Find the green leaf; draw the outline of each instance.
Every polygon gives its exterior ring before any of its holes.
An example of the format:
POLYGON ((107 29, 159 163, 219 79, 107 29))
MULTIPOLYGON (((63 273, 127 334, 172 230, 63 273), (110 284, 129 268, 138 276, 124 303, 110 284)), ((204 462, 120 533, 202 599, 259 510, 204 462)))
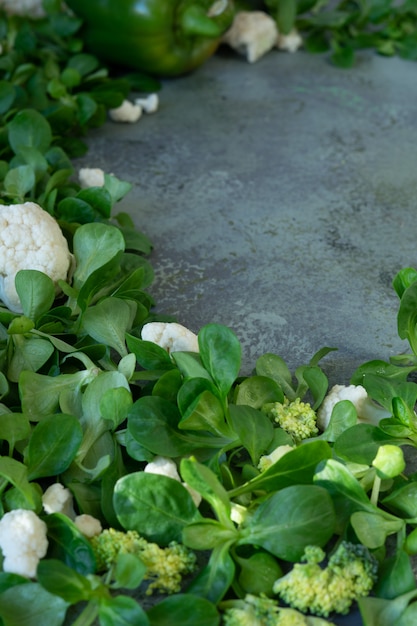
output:
POLYGON ((45 418, 37 424, 30 439, 26 458, 28 469, 29 479, 33 480, 42 477, 55 476, 64 472, 74 459, 82 440, 82 429, 78 419, 71 415, 57 414, 45 418))
POLYGON ((49 544, 47 557, 52 559, 56 559, 65 564, 65 565, 81 575, 86 576, 95 572, 96 568, 95 556, 89 540, 82 534, 72 520, 62 513, 51 513, 44 518, 48 528, 48 538, 49 544))
POLYGON ((17 335, 13 337, 14 349, 13 353, 11 357, 7 371, 7 375, 10 381, 14 382, 18 382, 22 373, 26 371, 36 372, 45 364, 54 352, 54 347, 50 341, 33 335, 28 337, 17 335))
POLYGON ((272 422, 265 414, 250 406, 231 404, 229 407, 230 425, 239 438, 241 443, 249 453, 253 464, 257 465, 259 458, 268 448, 273 438, 274 432, 274 428, 272 422))
POLYGON ((36 181, 35 173, 32 167, 28 165, 20 165, 8 171, 4 180, 4 186, 6 194, 19 201, 22 201, 26 195, 28 193, 34 188, 36 181))
POLYGON ((106 218, 110 218, 112 206, 112 202, 110 194, 105 188, 99 187, 90 187, 82 190, 78 193, 76 198, 85 202, 90 205, 96 214, 106 218))
POLYGON ((9 457, 0 456, 0 483, 3 487, 9 483, 13 485, 21 494, 31 508, 34 508, 35 504, 33 492, 27 476, 27 469, 25 465, 17 460, 9 457))
POLYGON ((55 299, 55 288, 52 279, 44 273, 37 270, 29 269, 17 271, 15 279, 16 289, 19 296, 24 315, 29 318, 35 321, 43 314, 45 314, 52 306, 55 299))
POLYGON ((238 385, 236 391, 235 404, 238 405, 242 404, 250 406, 256 409, 261 409, 264 404, 274 402, 284 402, 284 395, 278 383, 271 378, 266 376, 255 375, 246 378, 238 385))
POLYGON ((100 626, 150 626, 149 620, 145 612, 134 598, 122 595, 119 595, 115 597, 102 599, 99 605, 98 617, 99 617, 100 626))
POLYGON ((112 587, 131 589, 135 589, 140 585, 143 580, 147 570, 147 566, 143 563, 139 557, 133 554, 127 553, 119 553, 116 559, 116 562, 114 570, 114 578, 115 582, 112 587))
POLYGON ((349 428, 356 425, 357 421, 357 412, 352 402, 348 400, 344 400, 337 402, 332 411, 329 423, 324 432, 318 438, 331 442, 335 442, 342 433, 349 428))
POLYGON ((82 126, 86 124, 91 120, 98 110, 98 106, 94 99, 87 94, 77 94, 76 98, 76 102, 78 106, 77 116, 79 124, 82 126))
POLYGON ((378 575, 378 579, 373 589, 373 593, 379 597, 389 599, 393 599, 406 593, 416 589, 416 582, 410 557, 403 549, 399 548, 394 554, 385 558, 379 566, 378 575))
POLYGON ((413 601, 417 595, 417 590, 414 589, 393 599, 378 598, 371 596, 363 597, 358 600, 361 615, 364 621, 365 626, 391 626, 395 623, 395 626, 414 626, 416 615, 415 610, 417 606, 413 601), (411 621, 402 621, 403 616, 405 618, 409 607, 415 615, 411 615, 411 621))
POLYGON ((181 541, 182 531, 188 524, 199 519, 200 515, 188 491, 177 481, 168 477, 144 472, 133 472, 119 479, 114 487, 114 508, 117 516, 123 528, 135 530, 149 541, 155 542, 161 545, 166 545, 173 541, 181 541))
POLYGON ((262 502, 249 519, 247 525, 242 529, 238 545, 244 545, 249 544, 259 546, 279 558, 294 562, 301 558, 307 545, 324 546, 335 532, 335 513, 331 497, 325 489, 312 485, 293 485, 275 493, 262 502))
POLYGON ((87 202, 76 197, 67 197, 59 202, 57 209, 58 215, 61 220, 70 223, 88 224, 95 221, 97 214, 91 205, 87 202))
POLYGON ((6 590, 0 596, 0 617, 3 619, 5 626, 38 626, 41 624, 48 624, 48 626, 62 626, 64 620, 68 605, 63 599, 50 593, 42 587, 40 583, 32 582, 25 584, 17 585, 6 590))
POLYGON ((9 82, 5 80, 0 80, 0 114, 2 115, 8 111, 11 107, 14 101, 16 96, 16 92, 14 86, 9 82))
POLYGON ((229 438, 216 437, 209 433, 188 432, 178 429, 180 415, 176 406, 163 398, 156 396, 143 396, 134 403, 128 416, 128 432, 140 445, 157 455, 172 457, 183 456, 193 454, 200 449, 212 449, 221 448, 231 442, 229 438))
MULTIPOLYGON (((126 181, 120 180, 114 175, 105 173, 104 177, 105 183, 104 187, 110 195, 112 200, 112 204, 115 204, 125 197, 132 188, 132 184, 126 181)), ((133 223, 128 226, 130 227, 125 226, 124 230, 128 230, 134 228, 133 223)), ((120 219, 120 213, 116 217, 121 226, 123 226, 120 219)))
POLYGON ((211 506, 220 522, 226 527, 234 529, 234 526, 230 519, 231 506, 229 498, 226 491, 214 473, 206 466, 198 462, 193 458, 184 459, 180 462, 180 474, 185 483, 200 494, 211 506))
POLYGON ((10 455, 11 455, 17 442, 22 441, 30 436, 31 429, 28 417, 20 413, 12 413, 5 413, 1 415, 0 424, 0 440, 7 441, 9 445, 10 455))
POLYGON ((258 375, 268 377, 275 381, 281 388, 286 397, 290 400, 295 400, 295 392, 292 386, 292 376, 290 371, 284 360, 279 356, 272 353, 266 353, 256 360, 256 372, 258 375))
POLYGON ((73 278, 73 285, 76 289, 80 289, 90 275, 103 266, 117 257, 124 249, 124 240, 122 235, 119 230, 115 227, 100 223, 91 223, 82 226, 76 230, 73 243, 76 262, 76 268, 73 278))
POLYGON ((8 125, 8 137, 10 145, 15 154, 18 154, 21 148, 30 147, 36 148, 40 153, 45 153, 51 144, 52 138, 52 133, 50 125, 43 115, 33 109, 25 109, 18 112, 8 125))
POLYGON ((241 364, 241 346, 235 334, 228 328, 219 324, 208 324, 202 328, 198 334, 198 340, 201 360, 204 366, 209 373, 219 389, 222 395, 226 396, 238 376, 241 364))
POLYGON ((125 342, 125 335, 127 331, 131 329, 132 321, 132 309, 128 302, 119 298, 109 297, 99 302, 96 306, 88 308, 85 312, 82 319, 82 328, 94 339, 98 342, 109 346, 115 350, 120 356, 126 356, 128 353, 125 342))
POLYGON ((341 458, 352 462, 366 465, 370 465, 375 457, 380 446, 389 443, 396 443, 395 439, 377 427, 369 424, 357 424, 348 428, 339 435, 335 442, 334 447, 335 453, 341 458))
POLYGON ((128 412, 132 405, 132 395, 129 389, 122 387, 113 388, 107 389, 101 397, 99 403, 100 413, 102 417, 113 425, 113 429, 116 429, 127 417, 128 412))
POLYGON ((227 436, 233 438, 233 434, 225 421, 223 407, 218 398, 208 390, 201 393, 191 404, 185 412, 178 426, 182 430, 209 431, 221 436, 227 436))
POLYGON ((31 421, 38 421, 44 417, 53 414, 58 408, 61 394, 66 393, 71 393, 75 398, 81 391, 82 386, 87 384, 98 375, 98 371, 93 369, 80 371, 73 374, 62 374, 55 377, 42 375, 34 372, 26 371, 22 372, 19 382, 23 413, 29 416, 31 421))
POLYGON ((162 348, 153 342, 145 341, 127 333, 126 336, 126 343, 130 351, 135 355, 138 362, 143 368, 151 370, 167 370, 172 369, 174 365, 167 351, 162 348))
POLYGON ((265 471, 240 487, 238 487, 228 494, 231 495, 236 495, 253 491, 264 490, 271 492, 293 485, 300 484, 311 484, 317 467, 320 462, 331 457, 332 453, 331 449, 327 442, 315 440, 296 447, 287 453, 265 471))
POLYGON ((417 518, 417 482, 411 481, 395 489, 382 499, 381 504, 396 515, 397 515, 403 518, 417 518))
POLYGON ((189 593, 185 594, 180 593, 164 599, 160 602, 149 609, 147 613, 150 620, 151 626, 218 626, 220 623, 220 616, 214 604, 205 598, 199 597, 189 593))
POLYGON ((47 558, 40 561, 37 570, 37 578, 42 587, 52 594, 61 598, 66 602, 70 604, 74 604, 84 601, 89 600, 92 595, 92 586, 90 580, 59 560, 47 558))
POLYGON ((364 511, 356 511, 351 516, 350 521, 353 528, 360 543, 372 550, 376 549, 385 545, 386 540, 389 535, 399 532, 404 526, 404 521, 399 519, 393 519, 389 520, 376 513, 371 513, 364 511))
POLYGON ((187 589, 187 595, 192 594, 208 600, 216 605, 225 595, 229 589, 234 579, 236 568, 229 552, 231 541, 216 545, 210 555, 209 562, 204 568, 200 570, 187 589))

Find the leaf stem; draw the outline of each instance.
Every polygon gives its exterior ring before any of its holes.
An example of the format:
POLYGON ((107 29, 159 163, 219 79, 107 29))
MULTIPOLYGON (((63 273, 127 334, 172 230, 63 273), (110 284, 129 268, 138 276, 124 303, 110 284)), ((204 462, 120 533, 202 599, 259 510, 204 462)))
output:
POLYGON ((374 479, 371 496, 370 500, 373 505, 376 506, 378 505, 378 501, 381 484, 381 478, 376 474, 374 479))
POLYGON ((98 602, 94 600, 89 601, 85 608, 73 623, 73 626, 91 626, 95 620, 98 614, 99 608, 98 602))

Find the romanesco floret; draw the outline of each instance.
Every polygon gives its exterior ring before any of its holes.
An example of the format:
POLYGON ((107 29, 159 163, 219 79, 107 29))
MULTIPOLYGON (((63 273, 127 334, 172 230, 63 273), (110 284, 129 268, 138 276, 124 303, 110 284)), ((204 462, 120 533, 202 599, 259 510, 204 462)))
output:
POLYGON ((98 572, 107 571, 115 561, 119 553, 129 553, 134 554, 140 558, 147 568, 145 579, 151 581, 145 593, 150 596, 156 590, 167 594, 176 593, 181 590, 182 576, 194 572, 196 568, 196 555, 183 545, 173 541, 164 549, 155 543, 148 542, 135 531, 130 530, 125 532, 110 528, 105 530, 90 539, 96 559, 98 572))
POLYGON ((332 613, 347 614, 353 602, 360 598, 368 595, 377 579, 378 563, 365 546, 342 541, 325 566, 321 566, 320 562, 324 559, 325 553, 318 547, 309 547, 305 552, 304 557, 305 563, 296 563, 287 574, 275 582, 273 590, 286 604, 300 611, 326 617, 332 613))
POLYGON ((223 626, 334 626, 329 622, 320 618, 308 616, 292 608, 280 607, 276 601, 270 598, 263 596, 255 596, 251 594, 247 594, 244 599, 227 601, 223 603, 224 607, 223 620, 222 622, 223 626))
POLYGON ((291 402, 286 397, 283 403, 277 402, 265 404, 261 409, 284 430, 292 436, 297 443, 302 440, 317 435, 319 431, 316 423, 317 417, 315 412, 309 403, 303 402, 298 398, 291 402))

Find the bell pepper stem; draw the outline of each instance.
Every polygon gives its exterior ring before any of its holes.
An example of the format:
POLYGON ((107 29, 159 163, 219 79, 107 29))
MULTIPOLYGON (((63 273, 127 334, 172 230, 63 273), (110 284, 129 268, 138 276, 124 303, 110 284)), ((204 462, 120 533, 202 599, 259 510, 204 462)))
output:
POLYGON ((181 30, 184 34, 192 36, 201 36, 211 38, 218 38, 223 34, 223 30, 212 18, 208 16, 206 11, 203 7, 196 5, 190 5, 182 13, 180 19, 181 30))

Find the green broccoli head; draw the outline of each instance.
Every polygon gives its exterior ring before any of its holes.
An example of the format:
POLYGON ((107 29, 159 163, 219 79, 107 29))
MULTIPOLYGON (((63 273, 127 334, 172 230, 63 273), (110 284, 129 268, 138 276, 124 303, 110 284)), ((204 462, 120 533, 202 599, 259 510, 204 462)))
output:
POLYGON ((291 402, 286 397, 283 403, 279 402, 267 403, 262 407, 262 411, 268 415, 272 419, 284 430, 293 437, 296 444, 304 439, 312 437, 318 434, 319 430, 316 423, 317 417, 315 412, 309 403, 302 402, 299 398, 291 402))
MULTIPOLYGON (((369 594, 377 580, 378 564, 376 560, 365 546, 342 541, 329 559, 327 565, 322 566, 320 562, 320 553, 312 547, 305 550, 304 562, 295 564, 287 574, 275 582, 273 590, 286 604, 302 612, 327 617, 332 613, 347 614, 353 602, 369 594)), ((323 557, 324 553, 319 549, 323 557)))
POLYGON ((109 527, 90 539, 96 559, 98 573, 109 570, 115 562, 118 554, 123 553, 135 554, 147 567, 145 579, 151 581, 146 592, 150 596, 155 590, 165 593, 178 593, 181 589, 182 576, 194 572, 196 568, 196 555, 183 545, 172 541, 167 547, 163 548, 154 543, 148 542, 135 531, 122 532, 109 527))
POLYGON ((227 601, 222 603, 224 610, 222 622, 223 626, 334 626, 329 622, 320 618, 307 616, 295 609, 284 607, 280 607, 276 601, 270 598, 263 596, 256 596, 251 594, 247 594, 244 599, 227 601))

